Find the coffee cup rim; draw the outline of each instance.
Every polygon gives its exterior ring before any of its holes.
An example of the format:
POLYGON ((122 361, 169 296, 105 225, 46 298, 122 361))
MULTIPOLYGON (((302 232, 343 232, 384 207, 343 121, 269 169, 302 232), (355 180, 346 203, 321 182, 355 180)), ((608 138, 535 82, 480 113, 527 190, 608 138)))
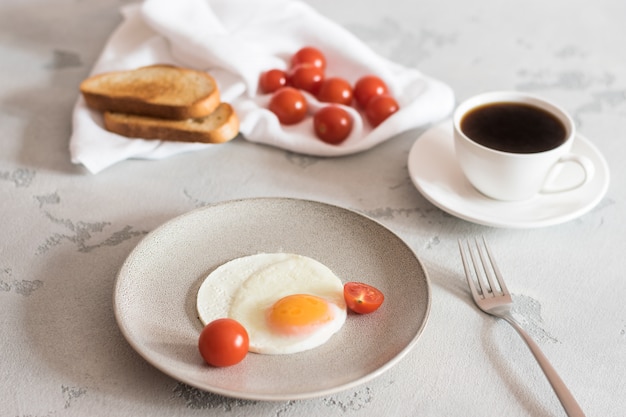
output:
POLYGON ((572 117, 562 107, 543 97, 533 94, 516 91, 491 91, 472 96, 459 103, 453 114, 453 126, 456 133, 461 136, 464 140, 481 149, 498 154, 527 158, 557 151, 571 142, 575 136, 575 125, 572 117), (532 153, 520 153, 503 151, 491 148, 474 141, 463 132, 460 125, 463 116, 473 109, 482 106, 497 103, 517 103, 533 105, 549 112, 559 118, 564 124, 567 131, 567 136, 562 144, 554 148, 544 151, 532 153))

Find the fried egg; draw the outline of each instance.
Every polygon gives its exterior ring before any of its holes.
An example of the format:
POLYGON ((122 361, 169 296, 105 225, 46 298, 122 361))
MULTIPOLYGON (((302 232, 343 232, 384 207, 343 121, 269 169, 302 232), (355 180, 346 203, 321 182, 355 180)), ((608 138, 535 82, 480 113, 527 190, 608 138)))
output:
POLYGON ((234 259, 222 265, 209 274, 199 289, 197 299, 197 309, 200 320, 205 324, 223 316, 238 320, 247 330, 250 341, 250 351, 265 354, 289 354, 315 348, 327 342, 343 325, 347 315, 342 282, 329 268, 314 259, 300 255, 284 253, 262 253, 234 259))

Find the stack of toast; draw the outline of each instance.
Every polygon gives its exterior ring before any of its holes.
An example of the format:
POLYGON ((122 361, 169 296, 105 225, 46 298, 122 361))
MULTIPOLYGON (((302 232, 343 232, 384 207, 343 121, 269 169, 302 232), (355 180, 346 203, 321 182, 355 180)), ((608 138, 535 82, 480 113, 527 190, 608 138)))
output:
POLYGON ((231 104, 221 101, 218 85, 213 77, 205 72, 164 64, 158 64, 125 71, 109 72, 92 76, 83 81, 79 87, 88 107, 103 112, 105 129, 130 138, 138 138, 185 142, 222 143, 231 140, 239 134, 239 120, 231 104))

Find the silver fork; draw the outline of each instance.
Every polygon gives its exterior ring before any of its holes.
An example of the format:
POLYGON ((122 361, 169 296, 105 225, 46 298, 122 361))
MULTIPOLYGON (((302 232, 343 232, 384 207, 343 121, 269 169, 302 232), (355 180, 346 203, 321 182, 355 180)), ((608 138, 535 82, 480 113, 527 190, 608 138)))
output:
POLYGON ((473 248, 469 241, 464 244, 459 240, 459 247, 466 276, 474 301, 479 308, 486 313, 504 319, 518 332, 532 352, 554 390, 568 416, 584 417, 584 413, 571 393, 548 360, 535 342, 514 319, 511 313, 512 299, 503 279, 500 271, 483 236, 481 243, 477 238, 473 248))

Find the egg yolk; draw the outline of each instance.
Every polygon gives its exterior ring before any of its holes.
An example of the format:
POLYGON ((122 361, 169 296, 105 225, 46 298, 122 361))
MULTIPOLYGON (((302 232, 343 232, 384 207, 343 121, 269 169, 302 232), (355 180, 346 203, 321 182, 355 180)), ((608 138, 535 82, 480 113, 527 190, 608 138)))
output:
POLYGON ((268 310, 267 319, 270 328, 275 332, 287 335, 296 335, 309 333, 319 326, 333 319, 333 314, 327 301, 322 298, 316 296, 305 294, 293 294, 280 299, 273 304, 268 310))

